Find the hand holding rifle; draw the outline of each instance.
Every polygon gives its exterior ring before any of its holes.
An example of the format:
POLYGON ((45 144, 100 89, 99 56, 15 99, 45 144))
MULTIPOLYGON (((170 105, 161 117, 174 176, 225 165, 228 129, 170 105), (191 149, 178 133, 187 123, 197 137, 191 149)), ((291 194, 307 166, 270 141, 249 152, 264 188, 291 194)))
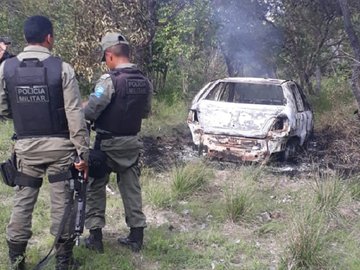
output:
POLYGON ((78 173, 74 180, 75 204, 76 215, 75 216, 75 231, 76 245, 79 245, 80 241, 80 237, 83 232, 84 228, 85 219, 86 197, 86 193, 88 177, 88 167, 87 162, 79 157, 75 161, 74 166, 78 173))

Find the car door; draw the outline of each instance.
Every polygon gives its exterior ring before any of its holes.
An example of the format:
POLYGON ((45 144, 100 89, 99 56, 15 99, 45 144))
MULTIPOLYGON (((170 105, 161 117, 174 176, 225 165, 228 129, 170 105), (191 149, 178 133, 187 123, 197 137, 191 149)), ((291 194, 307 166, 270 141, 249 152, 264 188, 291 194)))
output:
POLYGON ((307 138, 310 136, 313 131, 314 127, 314 124, 313 113, 309 103, 307 100, 303 90, 302 89, 299 85, 295 83, 300 93, 301 97, 303 101, 305 113, 307 117, 307 138))
POLYGON ((296 84, 292 82, 290 85, 290 88, 294 97, 295 102, 296 106, 296 130, 295 134, 300 138, 300 144, 302 145, 309 135, 310 127, 310 125, 312 121, 312 116, 311 112, 308 107, 306 100, 303 99, 302 94, 296 84))

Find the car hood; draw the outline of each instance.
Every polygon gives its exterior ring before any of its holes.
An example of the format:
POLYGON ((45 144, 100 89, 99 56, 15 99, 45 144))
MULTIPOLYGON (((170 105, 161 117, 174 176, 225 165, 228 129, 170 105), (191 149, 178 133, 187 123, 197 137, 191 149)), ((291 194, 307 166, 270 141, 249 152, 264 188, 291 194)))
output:
POLYGON ((201 100, 193 105, 192 110, 196 110, 199 123, 204 133, 215 134, 219 134, 248 137, 257 138, 265 138, 267 135, 274 121, 278 115, 282 114, 282 115, 286 114, 285 110, 285 106, 264 105, 252 104, 244 104, 223 102, 206 100, 201 100))

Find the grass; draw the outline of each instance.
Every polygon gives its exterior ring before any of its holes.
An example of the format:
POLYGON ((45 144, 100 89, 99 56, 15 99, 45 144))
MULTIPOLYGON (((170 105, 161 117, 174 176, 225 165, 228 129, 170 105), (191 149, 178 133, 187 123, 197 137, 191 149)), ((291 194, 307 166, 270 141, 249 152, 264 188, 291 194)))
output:
POLYGON ((164 101, 159 101, 155 99, 152 105, 152 114, 149 118, 144 120, 141 133, 146 136, 152 136, 157 137, 174 135, 178 129, 186 128, 185 121, 187 117, 188 111, 188 105, 183 101, 179 101, 173 104, 169 104, 164 101))
POLYGON ((355 201, 360 201, 360 177, 354 177, 351 179, 349 179, 348 183, 350 192, 352 199, 357 200, 355 201))
POLYGON ((338 209, 342 202, 345 198, 346 193, 346 189, 343 183, 339 177, 335 176, 326 175, 318 178, 316 176, 313 186, 315 194, 316 205, 318 206, 319 210, 331 216, 337 215, 338 209))
POLYGON ((321 269, 325 262, 325 259, 323 255, 324 243, 324 236, 326 233, 326 227, 324 217, 321 213, 317 213, 316 209, 306 208, 294 215, 294 221, 291 227, 290 242, 288 248, 289 255, 287 259, 282 261, 281 269, 321 269))
POLYGON ((246 190, 242 190, 231 188, 226 191, 225 196, 225 207, 224 212, 225 210, 226 215, 231 221, 236 222, 237 222, 250 212, 252 209, 253 205, 252 200, 253 202, 253 197, 251 193, 249 194, 246 190))
POLYGON ((171 174, 171 190, 174 197, 178 199, 184 199, 193 193, 202 189, 207 182, 213 177, 213 173, 211 169, 210 169, 205 165, 201 163, 190 163, 186 165, 174 168, 171 174))
MULTIPOLYGON (((148 227, 145 231, 145 242, 143 251, 139 254, 135 254, 117 245, 116 238, 129 232, 125 224, 124 212, 114 176, 112 176, 109 185, 112 191, 107 193, 107 225, 104 229, 105 254, 97 254, 79 246, 74 249, 75 256, 82 264, 80 270, 89 269, 107 270, 111 269, 130 270, 185 269, 189 270, 202 269, 226 270, 233 269, 255 270, 272 269, 340 269, 358 270, 360 263, 360 216, 358 212, 360 196, 359 174, 349 179, 341 179, 336 176, 301 173, 294 176, 283 174, 274 174, 260 166, 232 166, 216 170, 214 162, 190 161, 184 164, 168 168, 161 173, 148 168, 143 168, 141 178, 145 212, 148 219, 148 227), (350 211, 350 215, 337 215, 343 209, 350 211)), ((53 238, 49 232, 50 223, 49 186, 45 181, 40 193, 33 217, 33 235, 27 250, 27 266, 31 269, 46 254, 52 243, 53 238)), ((165 102, 154 101, 154 114, 144 122, 143 134, 147 136, 174 136, 176 129, 184 128, 187 111, 186 104, 180 102, 170 106, 165 102)), ((4 225, 0 227, 0 270, 8 269, 5 230, 11 213, 13 189, 2 185, 0 191, 0 222, 4 225)), ((0 123, 0 158, 7 158, 11 144, 12 126, 10 122, 0 123)), ((326 124, 324 115, 330 115, 334 108, 324 106, 322 114, 317 114, 316 118, 325 120, 321 124, 326 124)), ((45 269, 54 269, 53 259, 45 269)), ((331 94, 331 102, 336 95, 331 94)))

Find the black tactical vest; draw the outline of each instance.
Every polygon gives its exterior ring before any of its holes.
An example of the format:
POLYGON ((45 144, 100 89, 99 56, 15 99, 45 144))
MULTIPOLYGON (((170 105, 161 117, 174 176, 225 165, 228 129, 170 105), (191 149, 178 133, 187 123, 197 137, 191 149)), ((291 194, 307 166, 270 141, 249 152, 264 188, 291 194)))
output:
POLYGON ((109 73, 114 84, 115 92, 110 103, 95 122, 95 127, 110 132, 115 136, 131 136, 135 135, 140 131, 142 119, 145 115, 145 109, 150 91, 150 83, 142 73, 141 71, 135 68, 123 68, 114 70, 109 73))
POLYGON ((39 137, 47 136, 56 137, 69 137, 69 133, 67 119, 65 114, 62 84, 62 62, 60 58, 51 56, 42 62, 37 59, 25 59, 21 62, 15 57, 7 60, 4 67, 4 74, 9 103, 16 133, 18 138, 39 137))

